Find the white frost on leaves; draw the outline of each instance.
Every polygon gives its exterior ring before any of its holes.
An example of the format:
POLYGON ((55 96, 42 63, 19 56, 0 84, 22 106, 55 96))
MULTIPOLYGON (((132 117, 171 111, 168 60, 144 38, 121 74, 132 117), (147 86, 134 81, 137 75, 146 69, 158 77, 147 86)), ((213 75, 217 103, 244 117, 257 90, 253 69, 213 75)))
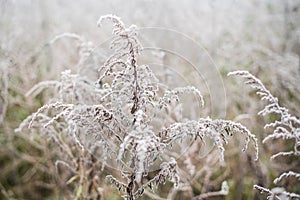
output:
MULTIPOLYGON (((274 114, 279 115, 280 119, 265 125, 264 129, 269 128, 273 128, 273 133, 264 138, 263 143, 275 139, 281 139, 285 140, 292 139, 294 142, 294 147, 292 151, 286 152, 279 152, 273 155, 270 159, 274 159, 280 156, 297 156, 299 159, 300 153, 300 119, 290 114, 287 108, 281 106, 278 101, 278 98, 274 97, 269 90, 267 90, 261 81, 247 71, 236 71, 228 73, 228 76, 235 75, 243 78, 247 81, 245 83, 250 85, 251 87, 255 89, 257 94, 261 97, 261 100, 266 100, 268 103, 263 110, 258 113, 259 115, 274 114)), ((300 174, 296 172, 288 171, 290 172, 285 172, 275 179, 274 182, 276 184, 284 178, 291 176, 299 180, 300 174)), ((269 194, 268 199, 282 199, 276 194, 270 190, 259 186, 255 186, 255 188, 261 191, 269 194)), ((280 193, 281 197, 283 194, 288 200, 288 197, 295 198, 300 198, 300 195, 284 191, 280 193)))

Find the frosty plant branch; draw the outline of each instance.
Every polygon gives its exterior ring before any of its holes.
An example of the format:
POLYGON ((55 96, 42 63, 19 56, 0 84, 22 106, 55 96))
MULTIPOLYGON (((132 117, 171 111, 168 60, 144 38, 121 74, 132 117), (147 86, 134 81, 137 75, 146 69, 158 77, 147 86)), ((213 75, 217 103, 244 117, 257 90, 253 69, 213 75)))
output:
MULTIPOLYGON (((113 22, 113 38, 110 46, 115 51, 103 64, 99 69, 99 78, 95 83, 80 74, 72 74, 70 70, 61 73, 61 79, 57 81, 48 81, 34 86, 30 93, 35 95, 48 87, 54 89, 55 94, 46 105, 42 106, 37 112, 25 119, 16 131, 22 131, 29 127, 33 130, 43 133, 54 140, 67 156, 61 155, 65 160, 56 163, 62 163, 76 173, 71 182, 77 185, 76 197, 91 197, 92 193, 89 185, 105 166, 116 167, 116 174, 111 174, 106 177, 116 188, 122 192, 124 199, 132 200, 143 196, 145 189, 154 192, 156 187, 168 181, 172 182, 177 191, 182 189, 185 183, 180 178, 178 159, 173 156, 172 151, 177 151, 173 147, 184 140, 199 141, 203 143, 205 138, 211 138, 218 150, 220 161, 224 162, 224 150, 229 138, 235 134, 241 134, 244 138, 244 145, 242 151, 246 151, 249 141, 253 142, 257 159, 258 152, 257 139, 247 128, 240 124, 227 120, 220 119, 200 118, 196 120, 185 119, 181 121, 174 121, 167 110, 172 109, 181 103, 181 96, 193 95, 204 105, 203 97, 198 89, 192 86, 173 88, 163 85, 147 65, 140 65, 138 61, 142 48, 137 36, 137 28, 133 25, 127 28, 117 16, 111 15, 101 16, 98 22, 99 27, 105 19, 113 22), (93 171, 93 176, 84 177, 89 171, 93 171), (102 161, 100 165, 95 159, 102 161), (68 148, 75 145, 76 148, 68 148), (151 171, 151 177, 148 176, 151 171)), ((224 195, 228 193, 223 189, 218 192, 207 193, 208 196, 224 195)), ((90 50, 88 55, 79 60, 83 60, 90 56, 94 56, 94 50, 90 50)), ((99 191, 100 186, 93 182, 94 190, 99 191)), ((72 37, 79 38, 75 35, 65 34, 72 37)), ((96 197, 102 195, 97 191, 96 197)), ((62 36, 58 36, 55 41, 62 36)))
MULTIPOLYGON (((294 142, 294 147, 292 151, 286 152, 279 152, 272 156, 271 159, 274 159, 280 156, 296 156, 299 160, 300 152, 300 119, 290 114, 287 108, 283 107, 279 104, 278 99, 271 94, 269 90, 267 90, 261 81, 247 71, 235 71, 229 73, 228 76, 234 75, 242 78, 246 80, 245 83, 249 85, 257 91, 256 93, 262 98, 260 99, 268 102, 268 103, 263 110, 262 110, 257 114, 261 115, 274 114, 279 115, 280 119, 265 125, 265 129, 270 128, 274 129, 273 133, 266 137, 263 141, 263 144, 270 140, 282 138, 283 140, 292 139, 294 142)), ((274 180, 275 185, 284 178, 291 176, 296 178, 296 179, 300 180, 300 173, 298 172, 289 171, 289 172, 282 173, 279 177, 274 180)), ((260 191, 269 194, 269 199, 275 198, 279 199, 279 197, 268 189, 255 185, 254 187, 260 191)), ((300 195, 294 193, 282 192, 287 196, 293 198, 300 198, 300 195)))
MULTIPOLYGON (((122 48, 125 49, 129 52, 123 52, 123 54, 118 55, 121 57, 128 55, 130 65, 133 67, 134 89, 133 94, 133 98, 134 103, 131 109, 131 114, 134 114, 139 108, 139 97, 137 96, 140 92, 140 89, 138 81, 138 74, 137 70, 136 57, 140 52, 141 47, 136 37, 137 33, 135 32, 137 27, 133 25, 128 28, 130 29, 126 29, 124 23, 116 16, 111 15, 101 16, 97 23, 99 27, 102 25, 102 21, 106 19, 107 19, 111 20, 114 24, 115 29, 114 29, 113 33, 117 36, 112 43, 112 47, 118 44, 122 39, 126 46, 122 48)), ((112 67, 116 65, 121 65, 126 66, 126 63, 125 63, 120 60, 115 60, 118 56, 116 53, 114 56, 113 54, 106 62, 108 65, 112 60, 117 61, 112 63, 111 67, 112 67)), ((116 52, 117 52, 122 49, 116 49, 116 52)))

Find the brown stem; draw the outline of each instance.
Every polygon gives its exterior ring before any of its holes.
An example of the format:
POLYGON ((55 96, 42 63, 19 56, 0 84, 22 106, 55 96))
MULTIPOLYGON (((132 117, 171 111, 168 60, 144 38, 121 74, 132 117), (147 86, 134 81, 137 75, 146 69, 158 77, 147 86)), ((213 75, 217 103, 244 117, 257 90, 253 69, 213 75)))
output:
MULTIPOLYGON (((133 98, 132 98, 134 102, 134 103, 131 110, 131 114, 133 114, 138 110, 139 98, 138 93, 139 95, 140 89, 138 82, 137 71, 137 69, 136 62, 134 50, 132 46, 132 44, 130 44, 130 48, 131 62, 132 67, 133 65, 134 73, 134 87, 133 98)), ((135 118, 133 123, 134 124, 135 122, 135 118)))

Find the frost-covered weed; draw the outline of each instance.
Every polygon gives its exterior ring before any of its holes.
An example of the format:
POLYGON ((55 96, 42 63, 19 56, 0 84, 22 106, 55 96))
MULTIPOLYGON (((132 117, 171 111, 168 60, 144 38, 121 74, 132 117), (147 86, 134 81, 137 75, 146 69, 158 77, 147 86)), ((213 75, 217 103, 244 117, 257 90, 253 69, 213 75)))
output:
MULTIPOLYGON (((192 86, 170 88, 159 81, 149 66, 140 64, 137 60, 143 48, 138 39, 138 28, 133 25, 127 28, 117 16, 107 15, 99 19, 98 23, 100 27, 105 19, 113 22, 113 38, 111 44, 114 52, 103 64, 99 69, 99 77, 97 81, 92 80, 80 73, 73 73, 69 70, 62 72, 60 80, 42 82, 33 87, 28 94, 37 94, 46 88, 53 88, 55 92, 53 98, 25 120, 16 131, 20 132, 29 127, 32 131, 36 131, 44 134, 60 148, 63 156, 56 163, 57 168, 63 166, 71 171, 72 175, 67 184, 74 184, 73 198, 91 198, 100 199, 103 191, 100 178, 105 168, 114 167, 115 171, 105 177, 118 189, 122 192, 124 199, 137 199, 145 193, 149 196, 154 195, 158 185, 163 184, 168 180, 174 184, 175 191, 185 190, 186 185, 193 183, 185 181, 178 163, 180 158, 176 156, 176 150, 175 145, 187 140, 204 142, 206 138, 210 138, 218 150, 219 161, 224 162, 224 153, 228 138, 234 134, 241 134, 244 138, 244 145, 242 150, 245 151, 250 141, 254 144, 257 159, 258 152, 257 139, 247 128, 240 124, 229 120, 204 118, 193 120, 186 119, 179 121, 169 116, 172 109, 179 105, 181 96, 194 95, 203 107, 204 100, 199 90, 192 86)), ((94 58, 95 54, 92 48, 79 36, 67 33, 57 37, 49 43, 52 43, 65 36, 81 41, 83 48, 79 67, 83 70, 87 58, 94 58)), ((211 192, 195 196, 195 200, 210 196, 225 195, 229 192, 225 181, 220 192, 211 192)), ((196 170, 191 161, 185 162, 190 174, 197 174, 196 170)), ((189 149, 189 145, 183 148, 189 149)))
MULTIPOLYGON (((232 75, 238 76, 243 78, 247 81, 245 83, 249 85, 256 90, 256 92, 262 99, 268 103, 263 110, 258 113, 260 115, 264 115, 275 114, 279 116, 279 119, 275 121, 265 125, 265 129, 273 128, 273 133, 264 138, 263 143, 266 143, 271 140, 277 139, 281 139, 285 141, 289 140, 293 140, 293 147, 290 151, 284 152, 279 152, 271 156, 272 160, 282 156, 292 156, 299 160, 300 152, 300 119, 290 114, 288 109, 280 105, 277 98, 272 95, 269 90, 267 90, 261 81, 247 71, 235 71, 228 74, 229 76, 232 75)), ((300 194, 297 194, 285 191, 284 189, 278 192, 275 192, 274 188, 271 190, 258 185, 253 186, 260 191, 268 194, 268 199, 290 199, 294 198, 296 199, 300 198, 300 194)), ((299 171, 289 171, 283 173, 273 181, 275 185, 282 181, 284 178, 293 177, 299 181, 300 181, 300 175, 299 171)))

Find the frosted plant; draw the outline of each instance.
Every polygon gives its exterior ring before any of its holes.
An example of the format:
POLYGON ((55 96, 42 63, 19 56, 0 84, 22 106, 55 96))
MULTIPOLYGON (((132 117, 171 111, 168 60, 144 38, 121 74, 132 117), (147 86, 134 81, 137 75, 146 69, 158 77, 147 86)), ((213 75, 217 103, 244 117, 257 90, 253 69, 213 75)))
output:
MULTIPOLYGON (((279 152, 271 156, 272 160, 277 158, 281 156, 293 156, 299 159, 300 153, 300 119, 290 114, 287 108, 283 107, 279 104, 278 99, 271 94, 269 90, 267 90, 261 81, 247 71, 235 71, 229 73, 228 76, 235 75, 243 78, 247 81, 244 83, 248 84, 257 91, 256 93, 262 98, 260 99, 267 101, 268 103, 263 110, 258 113, 260 115, 275 114, 281 117, 275 121, 265 125, 264 129, 270 128, 274 128, 273 133, 264 138, 263 143, 266 143, 267 141, 275 139, 292 140, 294 141, 293 149, 291 151, 283 152, 279 152)), ((278 194, 273 191, 257 185, 253 186, 260 191, 268 194, 268 199, 280 199, 279 195, 283 194, 288 198, 300 198, 300 194, 290 193, 284 190, 278 194)), ((296 178, 299 182, 300 178, 300 173, 298 172, 289 171, 283 173, 278 177, 274 180, 274 184, 278 184, 281 180, 290 176, 296 178)))
POLYGON ((101 106, 93 105, 97 99, 102 96, 101 90, 95 89, 95 85, 93 79, 84 72, 89 69, 91 73, 98 60, 94 60, 95 53, 92 49, 92 44, 76 34, 66 33, 56 37, 47 44, 51 45, 64 38, 71 38, 80 43, 80 58, 77 65, 77 73, 75 74, 68 70, 62 72, 59 80, 44 81, 37 84, 26 93, 26 96, 35 96, 47 89, 51 91, 52 96, 47 104, 43 106, 34 114, 27 117, 15 131, 18 132, 25 131, 29 125, 33 133, 37 132, 42 134, 48 138, 48 142, 56 147, 50 151, 53 157, 59 158, 55 163, 56 169, 60 179, 64 179, 66 185, 60 185, 61 189, 66 197, 75 198, 81 198, 100 199, 103 197, 101 181, 99 182, 100 171, 103 165, 91 154, 95 151, 102 151, 107 145, 100 142, 94 142, 92 147, 90 143, 84 143, 91 148, 91 153, 84 150, 82 144, 83 141, 92 141, 92 139, 88 139, 83 136, 80 139, 76 132, 85 125, 82 123, 89 123, 89 117, 94 119, 94 113, 84 113, 91 108, 95 111, 101 111, 101 106), (83 118, 87 120, 80 123, 76 123, 83 118))
POLYGON ((226 195, 230 192, 229 191, 228 185, 226 181, 223 181, 222 184, 221 190, 219 191, 206 193, 198 196, 198 197, 193 198, 193 200, 197 200, 204 199, 215 196, 221 196, 226 195))
MULTIPOLYGON (((60 80, 43 82, 33 87, 28 94, 35 94, 48 87, 54 88, 54 97, 36 112, 25 119, 16 131, 22 131, 27 127, 45 134, 55 142, 64 153, 63 160, 57 161, 57 166, 64 166, 71 170, 73 176, 67 183, 76 183, 75 198, 102 197, 101 186, 97 181, 101 172, 106 166, 117 168, 116 172, 109 174, 106 178, 118 189, 122 191, 124 199, 137 199, 145 193, 154 192, 158 185, 164 183, 168 180, 173 183, 176 190, 183 190, 184 184, 180 177, 180 168, 174 155, 176 150, 174 146, 185 140, 199 140, 204 143, 204 138, 211 138, 218 150, 220 162, 224 162, 224 151, 229 137, 236 133, 245 137, 243 152, 251 140, 254 144, 257 159, 258 150, 256 137, 242 125, 228 120, 204 118, 197 120, 184 119, 180 121, 170 117, 170 111, 181 103, 180 96, 194 95, 203 107, 204 101, 199 89, 191 86, 171 88, 159 82, 149 66, 139 64, 138 60, 142 47, 137 37, 137 27, 133 25, 127 28, 119 18, 113 15, 107 15, 99 18, 98 25, 101 26, 104 20, 111 20, 114 25, 111 46, 115 51, 103 64, 99 70, 99 77, 96 83, 79 73, 73 74, 69 70, 62 72, 60 80), (96 191, 95 195, 92 191, 96 191)), ((207 196, 226 195, 228 186, 224 183, 220 192, 207 193, 207 196)), ((69 34, 63 34, 66 36, 81 40, 77 35, 69 34)), ((94 49, 89 49, 88 55, 94 54, 94 49)), ((81 67, 85 66, 81 59, 81 67)), ((53 40, 55 42, 60 36, 53 40)))

